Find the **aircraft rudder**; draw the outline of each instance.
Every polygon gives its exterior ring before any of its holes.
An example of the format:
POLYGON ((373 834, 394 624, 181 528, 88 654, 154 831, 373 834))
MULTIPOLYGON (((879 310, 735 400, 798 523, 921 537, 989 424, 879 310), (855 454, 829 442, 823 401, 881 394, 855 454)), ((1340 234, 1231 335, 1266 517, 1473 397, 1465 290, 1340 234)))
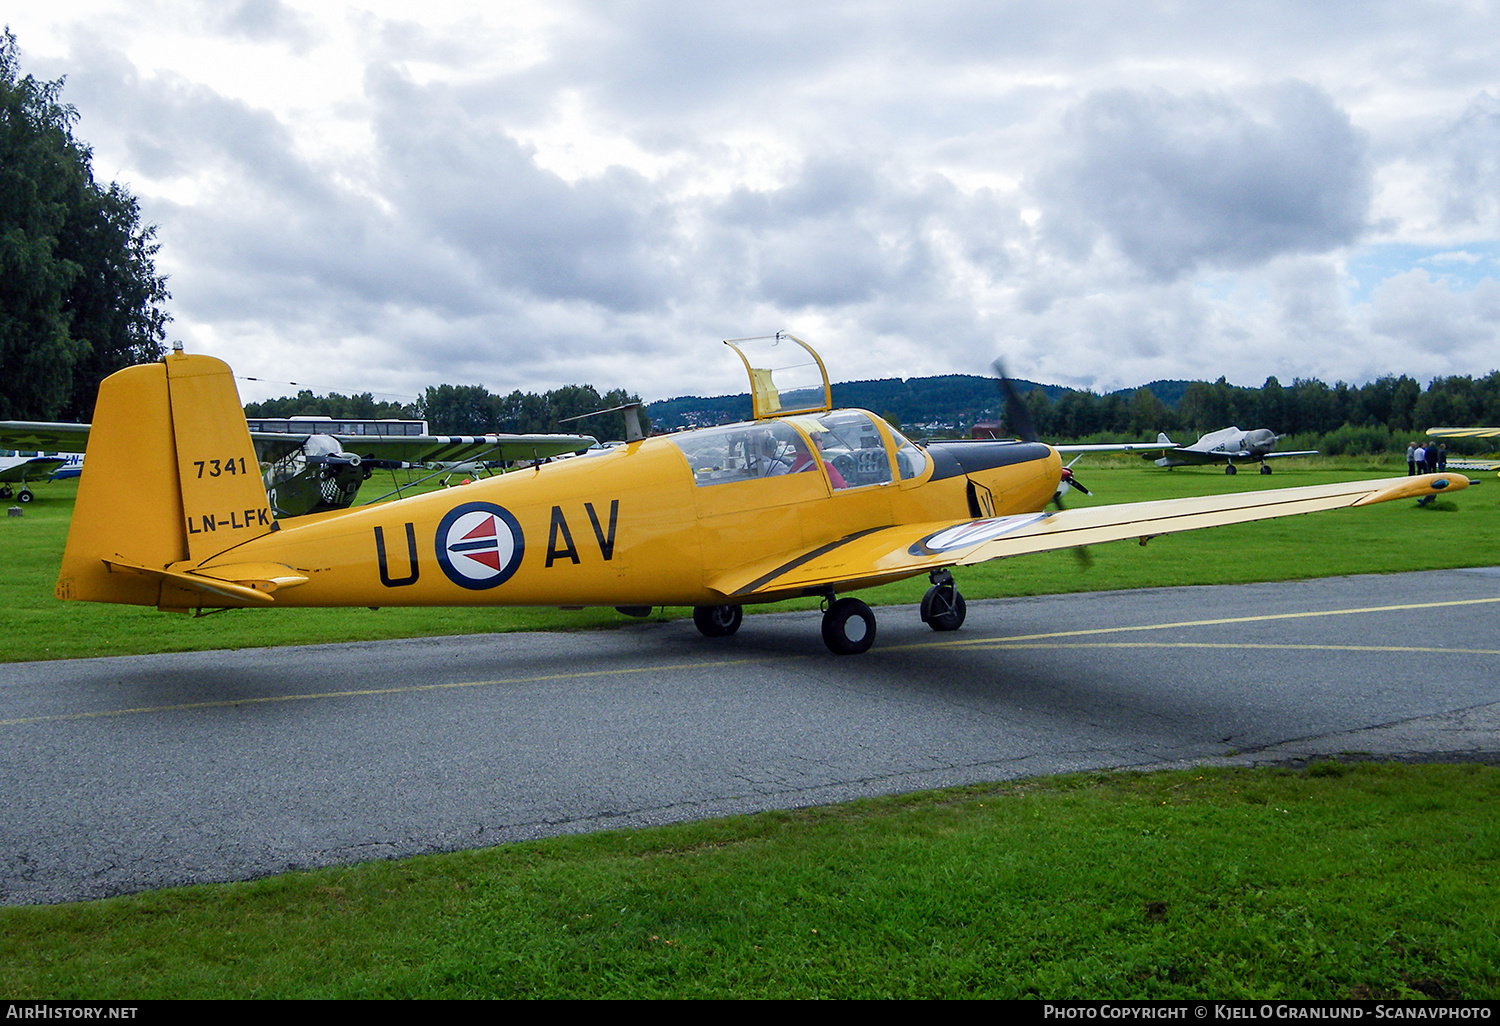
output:
POLYGON ((110 572, 103 560, 119 556, 147 565, 164 566, 187 557, 167 375, 164 363, 129 366, 102 381, 86 448, 87 473, 81 476, 56 590, 57 598, 156 605, 159 585, 147 578, 110 572))
POLYGON ((190 559, 196 562, 276 529, 263 484, 260 469, 229 366, 211 357, 174 352, 166 360, 183 523, 190 559))

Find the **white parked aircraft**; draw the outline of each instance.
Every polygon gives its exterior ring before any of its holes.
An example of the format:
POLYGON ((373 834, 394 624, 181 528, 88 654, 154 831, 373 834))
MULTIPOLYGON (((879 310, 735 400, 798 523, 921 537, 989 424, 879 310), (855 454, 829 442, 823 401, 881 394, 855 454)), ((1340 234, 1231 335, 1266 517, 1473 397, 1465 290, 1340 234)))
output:
POLYGON ((1113 452, 1136 452, 1146 459, 1154 459, 1157 466, 1168 468, 1189 465, 1225 464, 1225 474, 1237 474, 1237 464, 1259 462, 1261 474, 1271 474, 1271 469, 1266 460, 1281 457, 1317 455, 1317 450, 1276 452, 1275 445, 1280 436, 1270 429, 1258 429, 1247 431, 1232 426, 1202 435, 1192 446, 1178 446, 1164 432, 1159 434, 1157 443, 1115 443, 1091 445, 1060 445, 1055 447, 1059 453, 1113 452))
POLYGON ((0 500, 7 500, 15 496, 21 503, 30 503, 35 496, 27 486, 28 481, 48 478, 60 467, 69 462, 69 456, 62 454, 48 454, 34 451, 0 450, 0 500), (13 484, 20 484, 19 492, 12 489, 13 484))
POLYGON ((1186 465, 1225 464, 1225 474, 1237 473, 1236 463, 1259 462, 1261 474, 1271 474, 1271 468, 1265 461, 1271 458, 1316 455, 1317 450, 1277 452, 1274 447, 1280 437, 1272 430, 1263 428, 1246 431, 1232 426, 1202 436, 1190 446, 1175 446, 1164 432, 1159 434, 1158 443, 1170 446, 1155 462, 1157 466, 1169 468, 1186 465))

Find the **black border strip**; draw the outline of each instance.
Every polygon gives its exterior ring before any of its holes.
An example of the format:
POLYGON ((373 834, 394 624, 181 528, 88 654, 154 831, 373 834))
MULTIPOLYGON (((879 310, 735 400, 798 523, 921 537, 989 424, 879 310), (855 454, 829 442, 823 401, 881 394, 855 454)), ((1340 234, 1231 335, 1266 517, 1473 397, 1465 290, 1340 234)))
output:
POLYGON ((889 525, 864 530, 812 550, 781 566, 731 593, 733 597, 752 593, 768 582, 852 541, 871 534, 888 529, 889 525))

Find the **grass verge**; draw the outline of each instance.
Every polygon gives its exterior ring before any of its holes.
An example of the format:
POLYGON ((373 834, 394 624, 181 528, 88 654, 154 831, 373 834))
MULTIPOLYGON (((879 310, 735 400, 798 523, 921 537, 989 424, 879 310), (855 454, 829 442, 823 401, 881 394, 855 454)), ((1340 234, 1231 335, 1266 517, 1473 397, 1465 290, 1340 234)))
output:
POLYGON ((17 998, 340 997, 344 998, 691 997, 955 998, 1493 998, 1500 994, 1500 909, 1495 896, 1499 768, 1478 766, 1320 763, 1305 770, 1235 770, 1075 775, 636 831, 616 832, 55 907, 0 909, 0 991, 17 998))

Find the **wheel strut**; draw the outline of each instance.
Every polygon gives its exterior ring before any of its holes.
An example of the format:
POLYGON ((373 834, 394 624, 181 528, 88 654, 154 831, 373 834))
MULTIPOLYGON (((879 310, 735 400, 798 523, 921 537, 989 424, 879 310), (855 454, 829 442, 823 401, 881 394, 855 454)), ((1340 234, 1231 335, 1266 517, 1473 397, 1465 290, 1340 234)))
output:
POLYGON ((963 624, 966 614, 966 603, 957 589, 950 572, 945 569, 930 573, 932 585, 924 595, 920 608, 921 620, 935 631, 943 632, 956 630, 963 624))

